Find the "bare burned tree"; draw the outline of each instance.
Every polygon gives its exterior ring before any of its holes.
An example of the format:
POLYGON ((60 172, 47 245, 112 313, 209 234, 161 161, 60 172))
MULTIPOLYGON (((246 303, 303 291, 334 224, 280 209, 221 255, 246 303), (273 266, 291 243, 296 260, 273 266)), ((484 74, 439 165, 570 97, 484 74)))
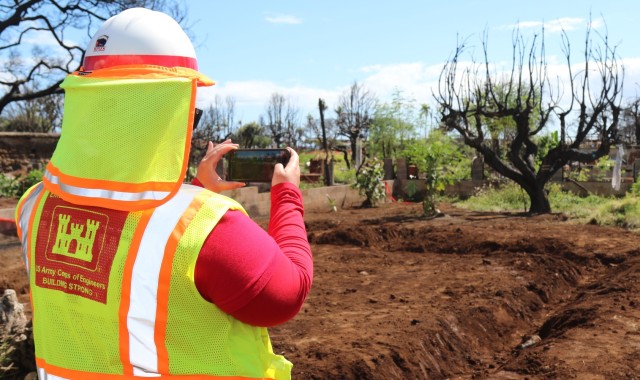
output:
POLYGON ((517 183, 528 195, 531 201, 529 213, 546 213, 552 211, 544 187, 554 173, 570 162, 591 162, 608 154, 611 145, 617 142, 621 99, 623 70, 618 64, 616 48, 610 44, 606 35, 597 35, 594 43, 592 29, 587 26, 583 68, 574 74, 569 40, 566 34, 562 33, 562 47, 568 73, 568 81, 551 80, 545 55, 544 31, 527 44, 519 30, 514 31, 511 67, 505 74, 499 74, 489 61, 486 33, 483 38, 484 62, 479 64, 472 59, 470 66, 460 67, 462 56, 467 49, 466 43, 460 43, 441 73, 436 99, 439 104, 443 126, 460 134, 466 144, 479 152, 490 167, 503 176, 517 183), (536 165, 534 159, 539 152, 538 139, 542 133, 548 133, 554 118, 559 122, 559 143, 551 148, 541 159, 541 165, 536 165), (501 138, 506 140, 506 152, 500 154, 492 139, 496 124, 506 122, 511 126, 505 129, 501 138), (597 139, 598 147, 591 151, 580 150, 581 144, 589 139, 597 139), (571 99, 561 103, 565 91, 571 99))
POLYGON ((67 74, 78 69, 84 54, 84 46, 103 21, 125 9, 133 7, 143 7, 164 11, 180 22, 184 21, 184 6, 181 2, 170 0, 0 0, 0 57, 3 61, 0 79, 0 114, 13 102, 26 101, 61 92, 59 85, 67 74), (38 41, 30 51, 26 48, 29 41, 38 41))
POLYGON ((235 98, 228 96, 223 98, 219 95, 216 95, 213 102, 206 108, 203 111, 202 117, 198 124, 199 125, 194 132, 194 138, 199 138, 208 141, 220 142, 232 136, 234 131, 235 113, 235 98))
POLYGON ((307 115, 307 120, 306 129, 312 133, 312 139, 317 142, 315 145, 320 147, 324 153, 323 161, 324 165, 324 182, 325 186, 333 186, 333 175, 332 171, 333 159, 333 155, 332 151, 338 150, 337 145, 338 134, 339 132, 333 119, 325 118, 325 113, 328 108, 324 100, 320 98, 318 101, 319 118, 317 119, 310 114, 307 115))
MULTIPOLYGON (((335 111, 337 116, 336 123, 341 134, 349 139, 351 151, 351 160, 355 163, 357 146, 356 145, 359 138, 366 139, 370 128, 372 124, 377 100, 373 94, 362 85, 355 82, 339 97, 338 105, 335 111)), ((348 167, 349 162, 346 159, 348 167)), ((345 159, 347 158, 345 153, 345 159)))
POLYGON ((7 116, 0 119, 0 131, 48 133, 59 131, 61 126, 63 106, 63 94, 53 94, 51 95, 14 103, 6 109, 5 115, 7 116))
POLYGON ((279 93, 273 93, 270 98, 265 109, 265 116, 262 118, 264 125, 269 132, 272 139, 277 148, 286 145, 296 147, 298 142, 299 118, 299 109, 294 105, 290 99, 279 93))
POLYGON ((636 98, 628 103, 623 109, 621 131, 620 129, 621 140, 629 144, 640 144, 640 98, 636 98))
MULTIPOLYGON (((235 98, 228 96, 223 99, 220 95, 216 95, 213 102, 207 108, 202 111, 202 115, 195 130, 193 132, 191 143, 189 167, 195 167, 205 154, 208 146, 208 142, 211 141, 216 143, 221 142, 231 137, 234 131, 235 109, 235 98)), ((188 173, 187 179, 190 180, 193 173, 188 173)))

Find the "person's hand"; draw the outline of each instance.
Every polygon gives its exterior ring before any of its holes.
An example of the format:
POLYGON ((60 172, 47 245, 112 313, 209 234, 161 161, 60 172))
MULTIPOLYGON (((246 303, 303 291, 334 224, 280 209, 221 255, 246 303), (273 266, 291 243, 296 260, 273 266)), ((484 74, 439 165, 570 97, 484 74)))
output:
POLYGON ((290 158, 286 166, 280 163, 276 164, 273 175, 272 180, 272 186, 282 183, 287 182, 292 183, 298 187, 300 182, 300 175, 299 156, 291 147, 286 147, 290 154, 290 158))
POLYGON ((216 171, 217 164, 223 155, 238 148, 239 144, 233 144, 229 138, 223 142, 218 144, 213 144, 213 142, 209 141, 206 154, 198 165, 197 170, 196 177, 206 189, 218 193, 222 191, 235 189, 245 186, 245 183, 228 181, 223 180, 216 171))

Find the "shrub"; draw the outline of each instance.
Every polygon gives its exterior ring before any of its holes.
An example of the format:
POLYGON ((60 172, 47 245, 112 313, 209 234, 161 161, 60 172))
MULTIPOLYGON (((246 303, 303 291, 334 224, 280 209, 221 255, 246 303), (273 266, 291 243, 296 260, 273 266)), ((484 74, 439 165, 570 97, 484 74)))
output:
POLYGON ((0 174, 0 197, 11 198, 15 198, 19 197, 31 187, 41 181, 44 174, 42 170, 32 170, 27 174, 14 177, 4 174, 0 174))
POLYGON ((631 189, 631 193, 636 196, 640 196, 640 176, 639 176, 635 183, 632 184, 631 189))
POLYGON ((4 174, 0 174, 0 197, 10 198, 15 197, 19 190, 19 184, 16 178, 4 174))
MULTIPOLYGON (((437 196, 445 189, 446 185, 454 183, 457 180, 463 179, 468 173, 469 161, 466 157, 463 150, 460 149, 450 137, 437 130, 433 130, 430 134, 427 139, 409 142, 401 154, 407 157, 411 163, 416 165, 420 173, 424 176, 425 190, 425 195, 423 201, 423 211, 426 216, 433 216, 439 214, 439 210, 436 207, 437 196)), ((407 189, 410 196, 412 196, 411 189, 407 189)))
POLYGON ((360 172, 356 177, 356 183, 352 186, 358 190, 360 194, 366 197, 366 198, 362 205, 364 207, 376 207, 379 201, 385 198, 385 190, 383 181, 384 175, 384 171, 382 163, 379 159, 374 158, 369 161, 361 168, 360 172))

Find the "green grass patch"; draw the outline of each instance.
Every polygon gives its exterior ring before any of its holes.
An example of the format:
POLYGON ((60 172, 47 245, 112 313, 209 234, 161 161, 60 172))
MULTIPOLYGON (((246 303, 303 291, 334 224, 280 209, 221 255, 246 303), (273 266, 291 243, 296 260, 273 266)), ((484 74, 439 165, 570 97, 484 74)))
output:
MULTIPOLYGON (((576 223, 585 223, 607 226, 615 226, 633 230, 640 230, 640 196, 632 192, 621 198, 592 195, 581 197, 569 192, 563 191, 559 184, 551 184, 547 187, 552 212, 563 214, 576 223)), ((476 211, 499 212, 520 212, 527 211, 530 203, 527 194, 518 186, 511 182, 498 187, 490 186, 478 189, 475 195, 465 200, 453 201, 459 207, 476 211)))
POLYGON ((588 218, 589 223, 607 226, 615 226, 625 228, 631 230, 640 230, 640 199, 636 196, 629 196, 619 199, 612 199, 600 205, 593 212, 588 218))
POLYGON ((472 197, 456 202, 457 206, 476 211, 493 212, 524 212, 528 210, 530 203, 529 198, 523 190, 513 182, 509 182, 499 186, 488 185, 477 189, 472 197))

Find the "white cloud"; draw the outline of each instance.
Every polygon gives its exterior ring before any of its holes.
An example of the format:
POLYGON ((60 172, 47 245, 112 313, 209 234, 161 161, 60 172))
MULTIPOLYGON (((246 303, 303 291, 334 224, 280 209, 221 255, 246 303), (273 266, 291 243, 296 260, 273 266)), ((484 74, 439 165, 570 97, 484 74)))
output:
MULTIPOLYGON (((58 42, 49 32, 43 31, 35 31, 22 40, 22 44, 28 44, 42 46, 47 46, 52 47, 59 48, 60 46, 58 42)), ((65 44, 69 46, 78 46, 85 47, 80 45, 75 40, 65 39, 65 44)))
POLYGON ((302 19, 292 15, 280 14, 276 14, 274 15, 269 15, 265 17, 265 20, 271 23, 282 24, 300 24, 302 23, 302 19))
MULTIPOLYGON (((331 113, 337 104, 339 98, 352 83, 345 83, 342 87, 330 88, 311 87, 300 84, 289 86, 269 81, 235 81, 233 82, 224 82, 212 87, 199 89, 198 98, 198 106, 205 107, 212 102, 216 95, 233 97, 236 102, 236 119, 244 122, 257 121, 259 116, 263 114, 269 97, 276 92, 290 98, 299 109, 302 119, 309 113, 317 117, 318 113, 317 105, 319 97, 324 99, 331 113)), ((373 65, 360 68, 355 79, 369 90, 382 102, 389 101, 394 91, 400 90, 405 99, 414 99, 417 104, 427 103, 434 106, 433 92, 437 91, 439 76, 444 64, 427 65, 421 62, 384 65, 373 65)), ((566 63, 562 57, 548 56, 547 69, 554 96, 561 96, 561 106, 567 106, 570 99, 569 74, 566 63)), ((640 58, 627 58, 620 61, 625 70, 624 100, 640 96, 640 58)), ((507 72, 509 62, 491 64, 494 73, 507 72)), ((584 62, 574 62, 572 68, 574 76, 584 69, 584 62)), ((458 61, 458 70, 474 67, 472 61, 458 61)))
POLYGON ((593 20, 591 22, 591 28, 596 30, 605 27, 605 20, 601 18, 597 18, 599 19, 593 20))
MULTIPOLYGON (((524 21, 509 25, 505 25, 500 29, 518 29, 522 30, 529 29, 540 29, 544 27, 545 32, 554 33, 564 31, 571 31, 586 27, 588 21, 583 18, 577 18, 566 17, 562 18, 559 18, 548 21, 524 21)), ((595 29, 602 27, 604 23, 602 19, 591 20, 591 27, 595 29)))
MULTIPOLYGON (((346 83, 340 87, 328 89, 301 85, 286 86, 269 81, 237 81, 220 83, 212 87, 198 89, 198 105, 203 108, 212 103, 216 95, 224 97, 230 96, 234 98, 236 103, 237 119, 246 122, 256 120, 263 113, 270 96, 276 92, 290 98, 295 105, 300 109, 300 116, 304 117, 309 113, 317 117, 318 111, 318 99, 322 98, 326 103, 331 111, 336 106, 340 96, 348 89, 351 83, 346 83)), ((418 103, 432 103, 432 90, 437 84, 442 65, 426 66, 421 62, 387 65, 375 65, 364 67, 359 69, 360 76, 356 80, 367 88, 381 101, 389 101, 394 90, 400 90, 405 98, 414 100, 418 103)))
POLYGON ((431 102, 432 96, 432 91, 437 84, 438 78, 443 66, 441 64, 428 66, 420 62, 406 63, 386 65, 378 65, 363 67, 360 71, 368 75, 361 81, 382 101, 387 101, 396 89, 402 91, 404 97, 414 99, 419 103, 424 103, 431 102))
POLYGON ((213 102, 216 95, 224 97, 230 96, 234 98, 237 112, 237 119, 243 122, 257 121, 258 117, 263 114, 270 96, 274 93, 279 93, 290 99, 293 105, 299 108, 301 119, 309 113, 317 116, 317 109, 318 99, 322 98, 331 106, 335 103, 342 90, 330 90, 299 85, 289 86, 280 85, 270 81, 237 81, 220 83, 212 87, 198 89, 198 98, 197 102, 200 107, 205 107, 213 102))
POLYGON ((640 56, 635 58, 625 58, 621 60, 622 65, 625 69, 624 88, 624 96, 625 100, 627 99, 636 98, 640 97, 640 56))

